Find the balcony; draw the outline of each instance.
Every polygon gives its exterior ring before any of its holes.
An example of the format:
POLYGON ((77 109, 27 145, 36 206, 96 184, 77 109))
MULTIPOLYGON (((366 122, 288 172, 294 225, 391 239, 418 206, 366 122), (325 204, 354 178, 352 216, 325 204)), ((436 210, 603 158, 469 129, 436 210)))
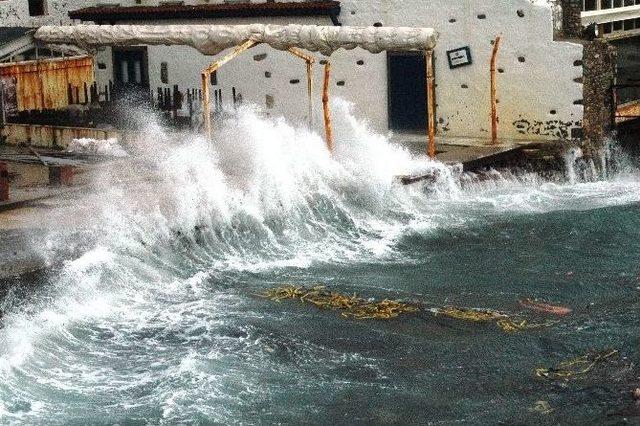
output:
POLYGON ((598 27, 598 34, 605 38, 612 39, 625 38, 640 35, 640 0, 584 0, 581 15, 581 22, 583 26, 588 26, 595 23, 598 27))

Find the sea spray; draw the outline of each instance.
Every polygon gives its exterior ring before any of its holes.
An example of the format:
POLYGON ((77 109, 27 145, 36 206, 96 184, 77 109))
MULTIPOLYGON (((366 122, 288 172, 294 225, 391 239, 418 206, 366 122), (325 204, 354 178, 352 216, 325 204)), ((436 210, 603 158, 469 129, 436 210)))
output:
MULTIPOLYGON (((443 252, 450 258, 478 246, 490 250, 475 239, 483 229, 518 218, 562 211, 578 211, 640 202, 640 181, 632 169, 607 181, 583 181, 576 175, 572 183, 545 180, 532 173, 490 171, 490 180, 415 155, 372 132, 344 101, 334 101, 336 151, 328 154, 321 134, 278 118, 264 119, 256 108, 244 107, 216 123, 213 142, 194 133, 172 133, 146 117, 141 138, 126 147, 131 155, 126 161, 95 172, 97 191, 74 201, 73 214, 87 216, 88 225, 64 243, 77 246, 79 254, 60 260, 49 272, 49 285, 32 300, 6 313, 0 333, 0 416, 8 421, 28 423, 72 423, 81 419, 102 419, 106 422, 147 421, 178 423, 202 419, 218 423, 253 422, 262 415, 281 423, 318 415, 321 399, 333 395, 364 395, 361 384, 375 390, 398 389, 387 377, 409 365, 395 363, 413 354, 428 354, 444 346, 428 324, 429 337, 409 352, 396 344, 400 331, 360 330, 352 341, 346 324, 314 323, 307 312, 257 309, 250 295, 259 287, 271 287, 296 277, 314 281, 358 282, 362 287, 383 288, 378 271, 387 266, 399 276, 397 288, 415 280, 414 294, 436 292, 450 274, 427 262, 443 252), (438 182, 405 186, 397 183, 397 175, 427 173, 438 170, 438 182), (388 348, 400 351, 382 359, 379 354, 388 348), (284 391, 296 396, 295 405, 284 391), (436 338, 437 347, 425 347, 436 338)), ((456 267, 470 273, 489 264, 508 265, 510 260, 519 267, 504 272, 513 283, 521 268, 537 279, 554 273, 538 273, 525 255, 513 256, 510 248, 520 241, 505 239, 499 253, 486 265, 462 262, 456 267)), ((481 293, 474 283, 457 282, 447 297, 481 293)), ((521 288, 505 291, 495 282, 501 274, 493 273, 491 283, 496 293, 511 296, 521 288)), ((58 234, 52 234, 52 246, 56 246, 58 234)), ((413 381, 425 378, 410 373, 413 381)))

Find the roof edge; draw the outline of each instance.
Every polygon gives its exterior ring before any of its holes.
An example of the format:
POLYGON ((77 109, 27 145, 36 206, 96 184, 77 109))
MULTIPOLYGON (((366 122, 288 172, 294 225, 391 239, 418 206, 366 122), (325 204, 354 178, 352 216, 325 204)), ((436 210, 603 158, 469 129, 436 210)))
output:
POLYGON ((340 14, 341 6, 340 2, 335 0, 325 0, 309 2, 290 2, 248 3, 214 4, 185 5, 134 6, 126 7, 117 7, 111 6, 107 7, 95 6, 68 12, 70 18, 84 21, 103 22, 115 22, 124 20, 135 21, 181 19, 251 18, 260 17, 303 16, 330 16, 332 20, 340 14))

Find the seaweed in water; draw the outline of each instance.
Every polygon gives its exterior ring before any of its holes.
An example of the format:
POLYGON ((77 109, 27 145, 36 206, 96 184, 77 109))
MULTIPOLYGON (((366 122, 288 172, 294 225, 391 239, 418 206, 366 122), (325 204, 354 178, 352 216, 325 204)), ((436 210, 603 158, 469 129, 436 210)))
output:
POLYGON ((310 303, 321 309, 334 310, 342 310, 341 317, 362 320, 372 319, 381 320, 385 320, 397 318, 403 314, 416 312, 419 310, 417 306, 403 303, 398 301, 385 300, 377 302, 364 299, 357 296, 356 294, 348 295, 330 291, 322 286, 317 286, 312 288, 298 287, 291 285, 287 285, 281 287, 270 289, 258 296, 278 302, 289 299, 298 300, 303 303, 310 303))
POLYGON ((560 379, 568 380, 571 378, 583 376, 589 373, 598 365, 610 360, 620 351, 612 349, 596 352, 591 352, 573 359, 564 361, 554 367, 546 368, 537 368, 534 374, 538 377, 555 380, 560 379))

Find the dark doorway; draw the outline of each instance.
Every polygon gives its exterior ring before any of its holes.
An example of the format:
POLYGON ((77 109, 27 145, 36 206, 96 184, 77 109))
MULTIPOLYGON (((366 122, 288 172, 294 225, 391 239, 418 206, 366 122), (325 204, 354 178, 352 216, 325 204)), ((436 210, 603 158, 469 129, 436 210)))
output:
POLYGON ((425 131, 427 127, 426 77, 425 57, 423 53, 388 52, 388 91, 389 125, 391 130, 414 131, 425 131))
POLYGON ((149 90, 148 61, 147 47, 134 47, 132 48, 114 48, 113 53, 113 63, 114 83, 116 91, 119 95, 126 94, 129 96, 142 95, 148 96, 149 90))

